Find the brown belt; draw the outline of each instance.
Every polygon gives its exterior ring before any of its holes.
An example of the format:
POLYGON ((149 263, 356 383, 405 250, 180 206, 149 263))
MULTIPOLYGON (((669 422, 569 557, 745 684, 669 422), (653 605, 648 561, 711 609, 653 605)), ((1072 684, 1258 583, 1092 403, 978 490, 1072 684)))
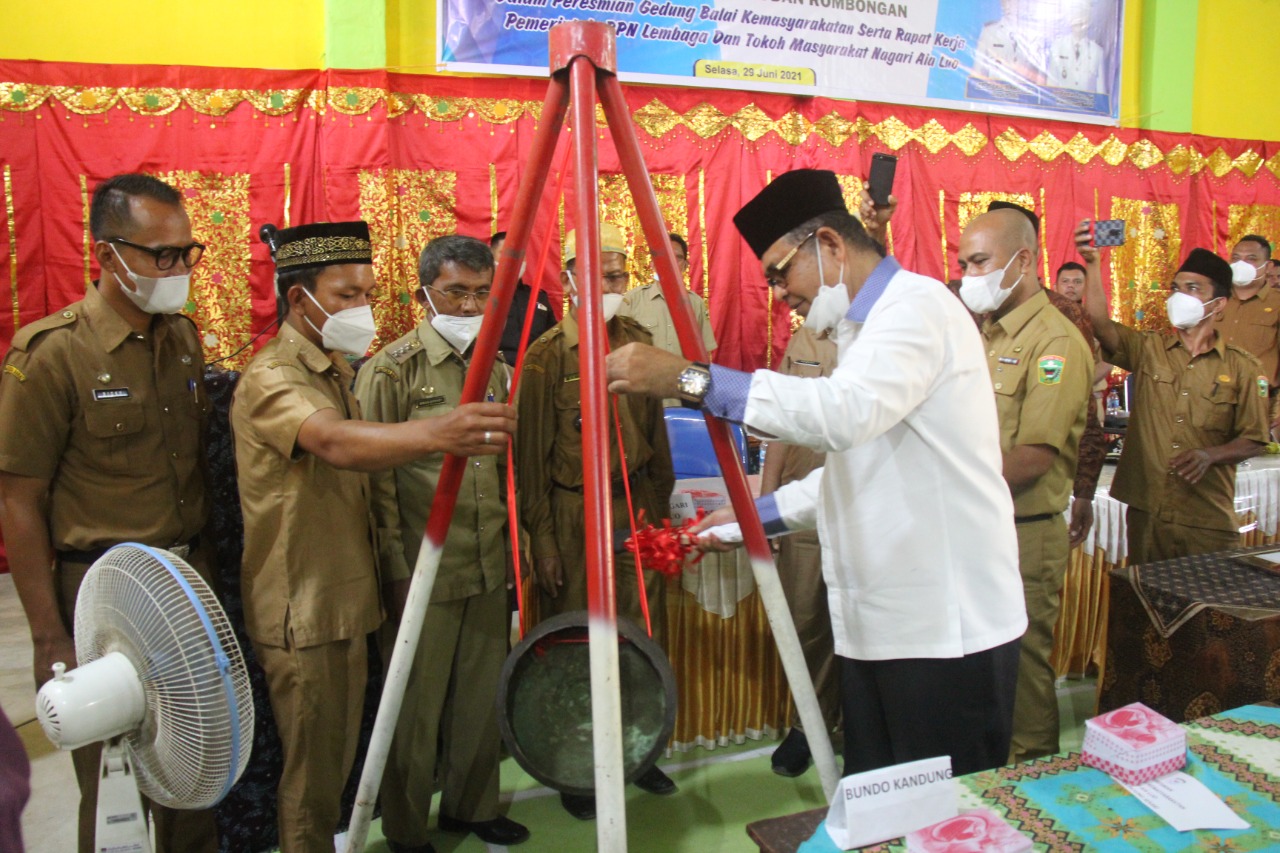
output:
MULTIPOLYGON (((86 550, 56 550, 60 562, 91 564, 99 559, 116 545, 98 549, 86 550)), ((184 543, 171 545, 163 548, 182 559, 188 558, 199 546, 200 538, 198 534, 184 543)))
MULTIPOLYGON (((613 497, 621 497, 625 496, 625 485, 622 479, 611 481, 611 492, 613 497)), ((553 486, 558 489, 579 494, 584 494, 584 486, 580 485, 576 486, 570 486, 561 484, 553 481, 553 486)), ((635 475, 632 473, 633 489, 634 491, 634 485, 635 475)))

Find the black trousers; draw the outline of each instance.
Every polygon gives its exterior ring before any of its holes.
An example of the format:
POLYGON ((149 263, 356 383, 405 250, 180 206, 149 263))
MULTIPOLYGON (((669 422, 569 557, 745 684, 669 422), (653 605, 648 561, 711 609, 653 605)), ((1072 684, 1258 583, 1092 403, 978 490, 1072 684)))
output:
POLYGON ((840 657, 840 682, 844 727, 844 775, 942 755, 951 755, 953 773, 957 776, 1002 766, 1007 759, 1012 731, 1014 701, 1018 672, 1020 639, 1000 646, 955 659, 908 659, 865 661, 840 657))

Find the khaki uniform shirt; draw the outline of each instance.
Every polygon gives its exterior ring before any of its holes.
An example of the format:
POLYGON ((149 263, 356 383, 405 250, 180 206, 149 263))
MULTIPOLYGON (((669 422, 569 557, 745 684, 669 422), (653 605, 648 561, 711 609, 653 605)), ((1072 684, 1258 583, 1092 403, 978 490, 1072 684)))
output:
MULTIPOLYGON (((526 353, 517 401, 516 463, 521 521, 530 534, 533 558, 559 556, 550 494, 554 487, 582 489, 583 473, 579 363, 579 330, 574 316, 567 314, 563 321, 529 347, 526 353)), ((616 395, 617 409, 633 490, 638 478, 648 478, 648 488, 643 491, 655 497, 655 505, 646 507, 646 521, 657 524, 670 515, 669 500, 675 481, 662 408, 658 400, 632 395, 616 395)), ((609 347, 614 350, 630 342, 650 343, 650 335, 632 318, 617 316, 608 323, 609 347)), ((621 482, 623 471, 617 448, 617 428, 609 411, 610 475, 615 484, 621 482)), ((627 527, 625 519, 614 518, 615 529, 627 527)))
MULTIPOLYGON (((678 355, 683 355, 660 284, 655 282, 634 288, 627 292, 618 313, 636 320, 652 337, 652 345, 678 355)), ((716 348, 716 340, 709 320, 707 305, 703 298, 691 291, 685 291, 694 314, 695 320, 701 331, 704 345, 709 353, 716 348)), ((682 403, 677 397, 663 400, 663 406, 678 406, 682 403)))
POLYGON ((1236 346, 1255 356, 1262 364, 1262 372, 1273 387, 1277 382, 1277 369, 1280 365, 1280 294, 1265 286, 1254 295, 1243 301, 1233 293, 1216 319, 1216 329, 1227 344, 1236 346))
POLYGON ((1268 384, 1255 357, 1218 337, 1212 350, 1193 358, 1175 334, 1137 331, 1117 324, 1121 346, 1113 353, 1103 352, 1110 362, 1137 375, 1136 405, 1130 415, 1125 443, 1110 493, 1114 498, 1169 522, 1191 527, 1228 531, 1239 529, 1234 509, 1236 465, 1212 465, 1198 484, 1191 484, 1169 469, 1169 460, 1187 449, 1219 446, 1240 437, 1262 442, 1268 441, 1267 412, 1268 384))
POLYGON ((1068 504, 1077 465, 1079 443, 1085 427, 1094 363, 1090 349, 1075 326, 1051 304, 1043 289, 998 320, 988 319, 983 327, 1000 428, 1002 453, 1007 456, 1015 446, 1044 444, 1054 447, 1059 453, 1049 469, 1036 482, 1014 495, 1015 516, 1024 517, 1064 511, 1068 504))
MULTIPOLYGON (((382 350, 363 365, 356 379, 355 392, 366 420, 395 423, 440 417, 454 410, 460 403, 469 363, 426 321, 382 350)), ((503 534, 507 518, 503 499, 505 458, 485 455, 468 458, 432 593, 432 602, 453 601, 485 593, 505 585, 507 544, 503 534)), ((394 470, 394 488, 373 507, 380 529, 398 529, 404 552, 383 565, 383 576, 390 581, 409 578, 417 558, 445 455, 436 453, 394 470)), ((494 364, 486 396, 496 402, 507 401, 508 369, 499 361, 494 364)))
MULTIPOLYGON (((366 473, 338 469, 299 448, 297 438, 302 424, 317 411, 331 407, 347 418, 359 418, 359 404, 349 390, 354 373, 340 354, 327 355, 287 322, 246 368, 235 390, 231 414, 246 544, 242 561, 242 586, 247 634, 257 643, 284 648, 302 648, 362 636, 374 630, 382 620, 375 548, 379 539, 371 511, 371 480, 366 473)), ((398 531, 385 531, 384 547, 398 546, 398 531)))
MULTIPOLYGON (((792 336, 778 368, 780 372, 788 375, 812 378, 829 377, 836 366, 838 353, 836 344, 825 332, 819 336, 803 324, 792 336)), ((784 461, 780 471, 780 485, 802 479, 824 463, 825 453, 805 447, 776 441, 770 442, 768 452, 781 454, 784 461)))
POLYGON ((60 550, 95 550, 130 540, 161 547, 185 543, 203 529, 208 509, 202 441, 204 426, 210 407, 202 386, 203 355, 196 327, 181 315, 155 315, 149 332, 138 335, 92 286, 82 301, 18 330, 0 373, 0 471, 49 481, 48 523, 53 547, 60 550))

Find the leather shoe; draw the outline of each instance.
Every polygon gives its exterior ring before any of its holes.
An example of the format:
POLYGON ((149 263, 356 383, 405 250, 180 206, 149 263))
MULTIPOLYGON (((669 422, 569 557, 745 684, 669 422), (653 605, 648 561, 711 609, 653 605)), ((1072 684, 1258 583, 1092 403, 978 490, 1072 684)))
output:
POLYGON ((788 777, 796 777, 801 775, 808 769, 811 759, 811 753, 804 732, 794 726, 772 755, 771 764, 774 773, 788 777))
POLYGON ((445 832, 470 832, 486 843, 501 846, 512 846, 526 841, 530 836, 529 830, 523 825, 501 815, 491 820, 479 822, 468 822, 446 816, 442 814, 439 818, 439 829, 445 832))
POLYGON ((572 816, 580 820, 593 820, 596 816, 596 804, 595 797, 590 795, 580 795, 561 792, 560 796, 562 807, 572 816))
POLYGON ((423 845, 408 845, 397 842, 390 839, 386 839, 386 843, 391 853, 436 853, 434 846, 429 842, 423 845))
POLYGON ((669 795, 675 793, 677 789, 676 783, 655 764, 635 781, 636 786, 649 793, 661 796, 669 795))

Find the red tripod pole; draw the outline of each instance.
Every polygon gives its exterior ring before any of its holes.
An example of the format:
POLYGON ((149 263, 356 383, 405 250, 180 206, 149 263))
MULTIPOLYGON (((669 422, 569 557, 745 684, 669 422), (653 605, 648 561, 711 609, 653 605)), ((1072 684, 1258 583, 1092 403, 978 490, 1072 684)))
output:
MULTIPOLYGON (((743 532, 744 542, 791 690, 828 800, 834 795, 839 782, 834 753, 799 640, 742 464, 726 424, 708 413, 704 415, 719 465, 725 479, 730 499, 743 532)), ((695 361, 708 361, 708 355, 671 253, 669 238, 617 76, 600 72, 600 95, 605 116, 633 197, 683 355, 695 361)))
MULTIPOLYGON (((444 460, 388 670, 370 744, 362 770, 346 844, 346 853, 361 853, 364 849, 370 822, 420 637, 445 540, 452 520, 466 459, 448 454, 444 460)), ((566 110, 568 91, 563 78, 552 78, 543 107, 542 122, 535 137, 529 169, 521 180, 512 226, 502 254, 513 262, 499 264, 461 397, 462 404, 482 401, 513 298, 524 251, 531 229, 536 202, 540 199, 566 110)))

